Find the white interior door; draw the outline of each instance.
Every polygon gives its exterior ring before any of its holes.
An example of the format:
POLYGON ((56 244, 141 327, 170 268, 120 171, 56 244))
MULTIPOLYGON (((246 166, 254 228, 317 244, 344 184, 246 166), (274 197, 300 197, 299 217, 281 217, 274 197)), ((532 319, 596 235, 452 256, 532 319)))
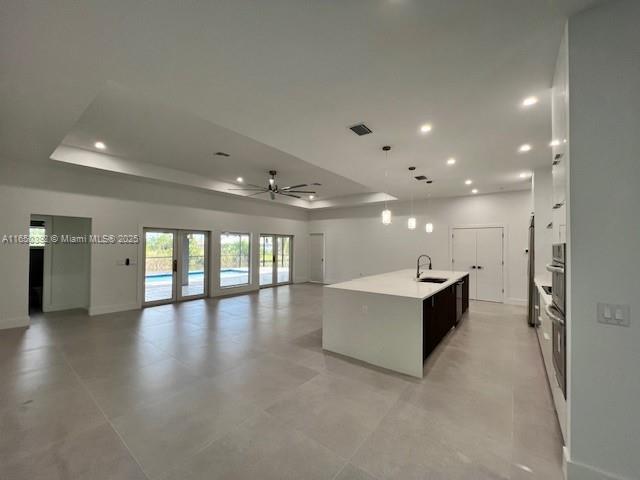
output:
POLYGON ((477 255, 476 251, 477 233, 477 229, 471 228, 461 228, 453 230, 452 255, 452 269, 458 271, 469 271, 469 295, 470 299, 477 299, 476 263, 477 255))
POLYGON ((476 283, 477 287, 476 296, 478 300, 497 302, 503 302, 503 228, 481 228, 477 230, 477 244, 476 283))
POLYGON ((317 283, 324 283, 324 234, 310 234, 310 281, 317 283))

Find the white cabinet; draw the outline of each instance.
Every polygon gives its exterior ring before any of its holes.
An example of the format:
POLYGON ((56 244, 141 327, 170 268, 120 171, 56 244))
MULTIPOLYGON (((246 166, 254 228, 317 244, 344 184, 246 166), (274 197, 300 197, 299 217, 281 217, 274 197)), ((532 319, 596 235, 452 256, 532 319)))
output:
MULTIPOLYGON (((552 179, 553 193, 552 197, 553 213, 553 243, 561 243, 566 242, 567 216, 567 211, 566 207, 568 192, 567 186, 568 182, 569 154, 569 95, 567 66, 558 62, 552 90, 552 179)), ((561 48, 565 48, 564 44, 561 48)))

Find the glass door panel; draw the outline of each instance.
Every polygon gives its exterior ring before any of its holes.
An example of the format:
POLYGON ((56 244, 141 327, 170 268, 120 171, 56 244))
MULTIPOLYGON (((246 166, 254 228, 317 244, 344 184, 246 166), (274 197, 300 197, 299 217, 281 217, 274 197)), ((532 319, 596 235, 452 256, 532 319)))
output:
POLYGON ((270 235, 260 235, 259 258, 260 277, 259 284, 261 286, 266 286, 274 284, 275 249, 274 240, 274 236, 270 235))
POLYGON ((207 294, 208 278, 208 234, 204 232, 198 232, 180 231, 180 253, 179 258, 180 262, 180 298, 202 297, 207 294))
POLYGON ((174 301, 176 297, 175 281, 176 277, 177 261, 175 254, 176 235, 174 231, 166 230, 144 230, 144 254, 145 260, 144 283, 144 303, 148 304, 165 303, 174 301))
POLYGON ((276 257, 277 261, 276 271, 277 279, 277 283, 289 283, 291 276, 290 264, 291 256, 291 237, 287 236, 278 236, 277 239, 276 257))

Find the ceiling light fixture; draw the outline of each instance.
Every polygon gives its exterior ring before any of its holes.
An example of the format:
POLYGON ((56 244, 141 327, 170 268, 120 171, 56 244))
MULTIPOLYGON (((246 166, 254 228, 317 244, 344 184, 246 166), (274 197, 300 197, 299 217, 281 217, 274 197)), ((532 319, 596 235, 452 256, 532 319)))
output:
POLYGON ((448 159, 447 162, 448 165, 454 165, 456 163, 456 159, 452 157, 448 159))
POLYGON ((476 189, 472 189, 471 193, 473 194, 477 194, 478 192, 478 190, 476 189))
POLYGON ((309 200, 314 200, 315 198, 315 196, 313 195, 309 195, 309 200))
POLYGON ((426 233, 432 233, 434 229, 433 223, 428 222, 425 226, 425 229, 426 233))
POLYGON ((555 147, 560 145, 560 140, 556 139, 555 139, 551 141, 549 145, 551 147, 555 147))
MULTIPOLYGON (((411 208, 410 215, 407 222, 407 226, 409 230, 415 230, 417 225, 417 221, 414 215, 414 199, 413 190, 411 190, 411 208)), ((409 176, 410 184, 414 172, 416 168, 415 166, 408 167, 409 172, 409 176)))
POLYGON ((423 124, 420 128, 420 132, 424 134, 431 132, 432 128, 432 125, 430 124, 423 124))
POLYGON ((527 107, 533 106, 534 105, 538 103, 539 99, 535 96, 529 96, 522 101, 522 106, 527 107))
POLYGON ((526 178, 530 175, 526 172, 523 172, 519 174, 519 177, 524 179, 525 178, 526 178))
POLYGON ((524 144, 520 146, 518 150, 520 153, 524 153, 528 152, 532 150, 532 146, 529 144, 524 144))
MULTIPOLYGON (((388 209, 386 197, 385 198, 385 207, 381 214, 381 218, 383 225, 390 225, 392 221, 392 212, 388 209)), ((386 157, 386 167, 389 163, 389 151, 391 150, 391 146, 382 146, 382 149, 385 153, 386 157)), ((388 170, 385 170, 385 183, 387 182, 388 170)))
POLYGON ((96 141, 94 144, 95 148, 102 150, 105 150, 106 148, 106 144, 101 141, 96 141))
POLYGON ((465 185, 471 185, 473 183, 471 179, 468 179, 464 181, 465 185))
POLYGON ((244 182, 243 177, 237 177, 236 181, 239 183, 243 183, 244 182))

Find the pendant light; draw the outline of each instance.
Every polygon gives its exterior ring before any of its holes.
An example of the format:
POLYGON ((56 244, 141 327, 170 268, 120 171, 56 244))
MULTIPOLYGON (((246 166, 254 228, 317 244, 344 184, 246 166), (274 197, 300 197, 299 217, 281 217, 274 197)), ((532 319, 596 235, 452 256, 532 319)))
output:
MULTIPOLYGON (((414 200, 413 189, 411 189, 411 206, 410 215, 407 222, 407 226, 409 230, 415 230, 417 225, 417 221, 414 215, 414 200)), ((412 173, 417 168, 413 166, 408 168, 409 172, 409 177, 411 181, 412 178, 412 173)))
MULTIPOLYGON (((385 207, 382 213, 382 221, 383 225, 390 225, 392 221, 392 215, 391 211, 387 208, 387 201, 385 197, 385 207)), ((391 149, 391 147, 387 145, 382 147, 382 149, 386 155, 386 166, 388 169, 389 152, 391 149)), ((388 171, 389 170, 385 170, 385 183, 387 183, 388 171)))
MULTIPOLYGON (((425 224, 425 230, 428 235, 434 231, 434 227, 433 223, 429 222, 425 224)), ((427 202, 426 200, 427 211, 428 213, 428 206, 429 194, 427 194, 427 202)))

